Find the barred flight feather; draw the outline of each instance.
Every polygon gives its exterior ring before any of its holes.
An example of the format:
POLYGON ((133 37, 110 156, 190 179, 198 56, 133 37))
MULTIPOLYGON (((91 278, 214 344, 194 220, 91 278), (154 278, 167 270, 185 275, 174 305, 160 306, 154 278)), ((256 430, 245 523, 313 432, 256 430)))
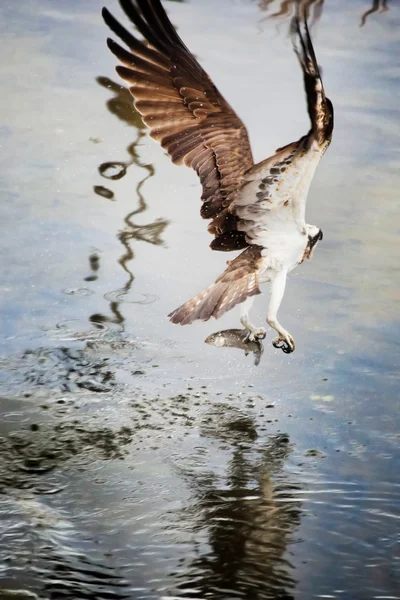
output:
POLYGON ((208 204, 207 210, 201 213, 204 218, 212 219, 231 202, 242 186, 243 176, 254 164, 247 132, 242 122, 214 85, 207 74, 183 43, 170 22, 159 0, 121 0, 119 4, 146 40, 141 42, 130 33, 104 8, 103 17, 114 33, 129 47, 130 53, 114 41, 108 41, 109 48, 123 65, 116 68, 118 73, 128 84, 138 110, 149 127, 151 137, 161 143, 176 164, 184 164, 195 169, 203 187, 202 200, 208 204))
POLYGON ((236 258, 232 261, 228 261, 228 267, 220 277, 210 286, 201 292, 174 311, 169 316, 172 323, 184 325, 190 324, 196 320, 208 321, 212 316, 217 319, 250 296, 260 294, 258 275, 262 259, 261 246, 252 246, 247 248, 236 258))

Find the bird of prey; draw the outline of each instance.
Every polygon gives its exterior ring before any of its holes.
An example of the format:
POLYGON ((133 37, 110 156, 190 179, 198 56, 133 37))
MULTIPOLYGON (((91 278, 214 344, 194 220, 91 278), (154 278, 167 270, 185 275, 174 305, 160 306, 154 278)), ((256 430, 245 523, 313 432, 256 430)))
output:
POLYGON ((315 246, 322 237, 321 229, 305 222, 306 199, 316 168, 330 143, 333 129, 333 106, 325 94, 306 19, 298 13, 291 23, 292 40, 303 74, 311 127, 308 133, 296 141, 277 149, 275 154, 255 165, 246 128, 176 32, 159 0, 119 0, 122 9, 144 39, 140 40, 123 27, 105 7, 102 13, 106 24, 125 43, 129 50, 108 38, 108 47, 122 64, 115 69, 128 84, 136 108, 150 130, 150 136, 166 150, 175 164, 192 167, 198 174, 202 187, 201 217, 210 220, 208 230, 215 237, 209 246, 215 251, 242 251, 209 287, 168 315, 172 323, 185 325, 197 320, 207 321, 211 316, 218 318, 237 304, 241 303, 241 322, 247 331, 249 341, 265 337, 265 329, 256 327, 249 321, 249 312, 255 295, 260 294, 260 283, 271 283, 271 294, 266 322, 279 334, 272 344, 288 353, 295 349, 294 339, 278 321, 277 314, 284 294, 287 274, 306 258, 311 258, 315 246))

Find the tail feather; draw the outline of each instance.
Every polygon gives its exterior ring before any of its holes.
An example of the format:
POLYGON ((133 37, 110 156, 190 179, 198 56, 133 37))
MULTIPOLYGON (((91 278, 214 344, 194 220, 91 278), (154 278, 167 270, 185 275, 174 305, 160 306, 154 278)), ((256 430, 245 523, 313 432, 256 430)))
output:
POLYGON ((196 320, 208 321, 212 316, 217 319, 236 305, 243 302, 249 297, 260 293, 258 275, 262 258, 260 246, 250 246, 235 259, 228 263, 228 267, 224 272, 214 283, 168 315, 172 323, 184 325, 190 324, 196 320))

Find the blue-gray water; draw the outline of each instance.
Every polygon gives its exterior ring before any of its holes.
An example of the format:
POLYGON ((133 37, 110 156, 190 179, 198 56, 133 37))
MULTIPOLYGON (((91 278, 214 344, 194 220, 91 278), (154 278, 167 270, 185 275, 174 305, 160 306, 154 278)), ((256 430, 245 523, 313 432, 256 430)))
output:
MULTIPOLYGON (((209 236, 199 214, 200 185, 191 170, 174 167, 144 129, 114 71, 115 62, 104 44, 108 32, 100 17, 102 0, 59 2, 53 0, 4 1, 0 8, 2 93, 0 97, 1 281, 0 596, 21 589, 44 598, 131 598, 294 599, 331 598, 359 600, 400 598, 399 504, 400 498, 399 452, 398 241, 400 111, 399 107, 400 3, 387 1, 389 11, 372 13, 360 29, 361 16, 370 6, 368 0, 325 2, 312 30, 326 90, 335 107, 335 136, 312 184, 306 219, 324 229, 324 238, 313 257, 290 277, 280 316, 298 344, 290 357, 272 348, 269 332, 259 367, 241 351, 207 346, 203 340, 215 330, 238 326, 238 312, 232 311, 221 320, 182 328, 171 325, 165 315, 216 278, 228 257, 208 250, 209 236)), ((164 3, 179 31, 246 124, 257 161, 306 132, 308 125, 301 75, 287 35, 290 3, 283 3, 282 17, 265 18, 280 9, 280 2, 194 0, 164 3)), ((255 302, 258 322, 266 320, 266 293, 255 302)), ((116 1, 107 4, 120 17, 116 1)))

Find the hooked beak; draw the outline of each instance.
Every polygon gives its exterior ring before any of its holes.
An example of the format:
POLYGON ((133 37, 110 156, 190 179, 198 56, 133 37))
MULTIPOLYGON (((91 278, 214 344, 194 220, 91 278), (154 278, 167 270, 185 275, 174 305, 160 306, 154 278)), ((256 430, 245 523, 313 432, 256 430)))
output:
POLYGON ((323 233, 320 229, 318 233, 314 238, 310 239, 310 249, 307 256, 308 259, 311 259, 313 255, 314 249, 318 241, 322 240, 323 238, 323 233))

